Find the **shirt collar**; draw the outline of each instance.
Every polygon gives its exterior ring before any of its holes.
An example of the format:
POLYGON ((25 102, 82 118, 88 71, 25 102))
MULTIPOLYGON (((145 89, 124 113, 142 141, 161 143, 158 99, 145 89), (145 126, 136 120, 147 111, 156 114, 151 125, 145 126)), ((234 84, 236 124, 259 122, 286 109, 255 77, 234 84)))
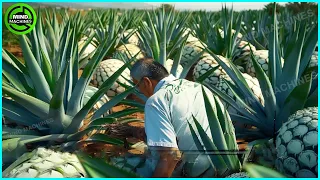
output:
POLYGON ((171 74, 170 75, 166 77, 159 81, 154 90, 154 93, 156 93, 162 86, 171 82, 177 79, 176 77, 171 74))

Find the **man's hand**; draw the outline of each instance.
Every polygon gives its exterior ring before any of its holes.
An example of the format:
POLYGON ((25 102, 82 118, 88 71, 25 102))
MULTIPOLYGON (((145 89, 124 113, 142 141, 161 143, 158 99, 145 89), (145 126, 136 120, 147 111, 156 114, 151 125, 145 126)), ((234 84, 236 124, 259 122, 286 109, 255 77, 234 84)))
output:
POLYGON ((159 147, 154 148, 153 146, 152 150, 156 150, 159 155, 159 160, 153 175, 152 177, 170 177, 175 168, 176 164, 178 163, 181 158, 181 156, 180 152, 177 148, 159 147))

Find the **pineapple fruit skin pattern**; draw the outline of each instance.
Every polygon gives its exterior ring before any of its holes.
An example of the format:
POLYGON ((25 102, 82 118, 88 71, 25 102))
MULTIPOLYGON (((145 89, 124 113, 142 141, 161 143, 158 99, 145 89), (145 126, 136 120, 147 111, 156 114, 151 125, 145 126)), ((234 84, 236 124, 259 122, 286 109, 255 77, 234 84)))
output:
POLYGON ((297 111, 297 112, 289 117, 289 121, 283 124, 276 139, 276 148, 277 152, 276 167, 279 171, 290 176, 305 178, 304 177, 318 177, 318 150, 317 152, 318 144, 318 107, 310 107, 305 109, 297 111))

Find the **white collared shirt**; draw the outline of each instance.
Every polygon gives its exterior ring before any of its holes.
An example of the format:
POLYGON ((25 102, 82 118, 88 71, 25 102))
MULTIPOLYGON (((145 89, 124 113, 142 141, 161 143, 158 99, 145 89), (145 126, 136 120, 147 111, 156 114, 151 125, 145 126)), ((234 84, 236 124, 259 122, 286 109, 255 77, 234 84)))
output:
MULTIPOLYGON (((202 91, 201 84, 182 79, 176 79, 172 74, 159 82, 155 88, 154 93, 147 101, 145 107, 145 129, 147 137, 147 143, 148 147, 160 146, 161 147, 172 147, 177 148, 181 151, 197 150, 191 133, 188 125, 188 121, 193 125, 193 129, 197 130, 193 122, 192 115, 195 117, 210 138, 212 138, 206 113, 202 91)), ((204 87, 206 92, 208 95, 210 100, 214 101, 211 91, 204 87)))

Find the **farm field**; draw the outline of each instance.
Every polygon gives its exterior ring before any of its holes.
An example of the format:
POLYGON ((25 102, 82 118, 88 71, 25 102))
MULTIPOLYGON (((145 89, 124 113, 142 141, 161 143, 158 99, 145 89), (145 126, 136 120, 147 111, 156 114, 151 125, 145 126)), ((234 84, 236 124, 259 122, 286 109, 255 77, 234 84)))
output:
MULTIPOLYGON (((2 53, 2 159, 3 177, 149 177, 154 165, 145 157, 148 152, 145 130, 145 104, 147 97, 140 93, 130 74, 133 65, 138 59, 151 58, 165 67, 169 73, 179 79, 186 79, 206 87, 214 94, 215 103, 209 102, 205 93, 203 98, 213 140, 208 136, 201 126, 192 129, 194 140, 199 143, 198 150, 205 153, 213 151, 219 153, 207 155, 210 164, 205 164, 199 168, 194 168, 194 164, 187 164, 188 177, 250 178, 269 177, 318 177, 318 3, 287 3, 283 5, 268 3, 263 9, 236 11, 223 5, 219 11, 193 11, 179 10, 168 3, 154 9, 83 9, 44 7, 34 7, 37 14, 37 21, 33 31, 24 35, 16 35, 9 31, 3 22, 2 53), (236 154, 222 154, 230 151, 236 154)), ((180 174, 171 177, 186 177, 180 174)))

